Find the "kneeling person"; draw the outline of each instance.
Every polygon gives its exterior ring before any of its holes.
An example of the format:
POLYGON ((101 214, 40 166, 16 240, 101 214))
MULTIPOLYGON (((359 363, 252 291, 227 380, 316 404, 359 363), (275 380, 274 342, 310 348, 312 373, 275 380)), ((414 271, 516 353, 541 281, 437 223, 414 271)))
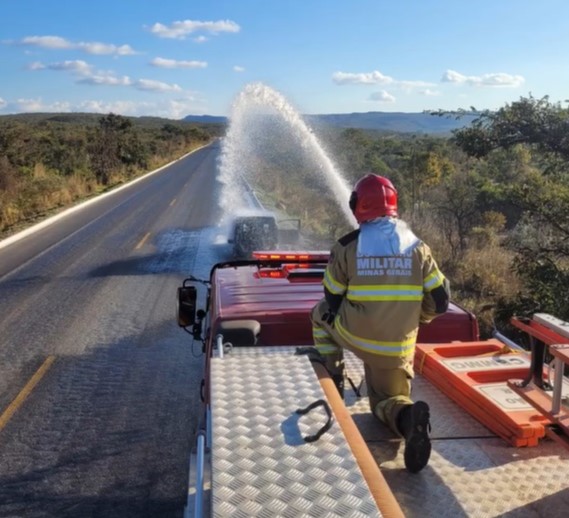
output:
POLYGON ((343 373, 342 348, 349 350, 363 361, 370 405, 373 414, 396 433, 405 438, 405 466, 411 472, 418 472, 426 466, 430 457, 431 447, 429 436, 429 406, 423 401, 413 402, 410 397, 415 345, 420 323, 427 323, 447 310, 450 297, 448 283, 438 267, 429 247, 415 236, 406 223, 397 217, 397 192, 389 179, 369 173, 356 183, 350 199, 350 207, 359 224, 359 228, 343 237, 333 246, 323 281, 325 296, 312 310, 313 335, 315 346, 326 359, 328 369, 338 384, 342 383, 343 373))

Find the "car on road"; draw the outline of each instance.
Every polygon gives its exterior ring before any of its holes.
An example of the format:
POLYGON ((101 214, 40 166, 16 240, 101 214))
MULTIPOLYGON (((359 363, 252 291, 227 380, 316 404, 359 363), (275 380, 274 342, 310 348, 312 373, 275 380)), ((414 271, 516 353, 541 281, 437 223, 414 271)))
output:
POLYGON ((233 246, 233 254, 235 258, 247 259, 251 257, 252 252, 258 250, 271 250, 276 248, 278 244, 278 229, 276 219, 271 213, 261 215, 245 216, 237 217, 233 222, 231 235, 229 241, 233 246))
POLYGON ((291 218, 277 221, 276 217, 270 212, 261 212, 257 214, 244 215, 235 218, 232 223, 228 242, 233 245, 233 258, 238 259, 251 259, 253 251, 265 251, 274 250, 298 243, 300 236, 300 218, 291 218))

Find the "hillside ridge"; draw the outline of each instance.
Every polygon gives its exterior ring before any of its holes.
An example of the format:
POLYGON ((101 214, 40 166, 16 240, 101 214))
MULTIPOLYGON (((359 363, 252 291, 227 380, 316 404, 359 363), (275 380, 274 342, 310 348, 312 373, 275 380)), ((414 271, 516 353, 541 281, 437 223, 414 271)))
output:
MULTIPOLYGON (((414 113, 410 112, 353 112, 355 113, 303 115, 304 120, 313 125, 323 125, 342 128, 351 128, 402 133, 445 134, 449 134, 454 130, 467 126, 475 119, 477 115, 469 114, 459 118, 452 116, 442 116, 421 112, 414 113)), ((187 122, 202 123, 216 123, 226 124, 228 119, 222 116, 200 115, 188 115, 183 120, 187 122)))

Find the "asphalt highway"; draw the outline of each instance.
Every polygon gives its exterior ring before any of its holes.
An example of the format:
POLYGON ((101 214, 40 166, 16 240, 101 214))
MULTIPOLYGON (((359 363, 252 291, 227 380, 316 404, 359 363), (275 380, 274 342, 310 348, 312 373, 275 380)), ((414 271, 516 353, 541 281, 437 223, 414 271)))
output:
POLYGON ((202 365, 201 346, 175 324, 176 288, 189 273, 206 278, 213 263, 226 259, 227 246, 215 244, 221 212, 217 205, 220 186, 216 179, 216 162, 219 152, 218 142, 185 157, 168 167, 79 210, 7 246, 0 246, 0 517, 182 517, 187 492, 188 460, 196 426, 202 365))

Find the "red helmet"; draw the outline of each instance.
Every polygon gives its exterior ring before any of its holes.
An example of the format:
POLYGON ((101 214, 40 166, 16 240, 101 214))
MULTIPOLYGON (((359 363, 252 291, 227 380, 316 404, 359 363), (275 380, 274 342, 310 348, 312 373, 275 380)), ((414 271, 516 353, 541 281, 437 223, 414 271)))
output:
POLYGON ((397 191, 389 179, 370 173, 359 180, 356 184, 350 198, 350 207, 358 223, 362 223, 383 216, 397 216, 397 191))

